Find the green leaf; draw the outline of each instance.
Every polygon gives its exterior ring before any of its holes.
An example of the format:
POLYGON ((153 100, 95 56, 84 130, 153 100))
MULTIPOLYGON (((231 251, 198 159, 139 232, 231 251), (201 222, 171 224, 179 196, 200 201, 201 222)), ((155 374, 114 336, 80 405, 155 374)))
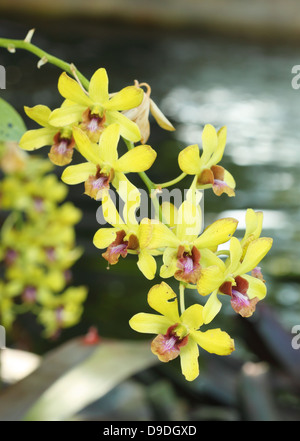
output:
POLYGON ((60 421, 69 419, 85 407, 104 395, 125 379, 157 362, 156 358, 151 352, 149 342, 119 341, 107 341, 100 344, 93 354, 85 361, 72 369, 56 381, 38 400, 25 416, 24 420, 29 421, 60 421))
POLYGON ((272 379, 269 365, 264 362, 259 362, 255 363, 251 362, 246 362, 243 366, 237 383, 239 402, 238 408, 240 409, 244 420, 249 421, 278 421, 277 409, 275 408, 274 401, 274 394, 272 388, 272 379))
POLYGON ((7 102, 0 97, 0 116, 1 114, 0 123, 0 142, 13 141, 18 142, 23 134, 27 130, 23 120, 17 111, 7 102))
POLYGON ((0 421, 18 421, 22 420, 37 421, 68 420, 85 407, 103 396, 124 380, 156 363, 158 359, 151 352, 149 342, 108 340, 101 339, 99 344, 87 346, 83 344, 81 337, 70 341, 52 351, 43 358, 39 367, 27 377, 15 384, 5 389, 0 395, 0 421))

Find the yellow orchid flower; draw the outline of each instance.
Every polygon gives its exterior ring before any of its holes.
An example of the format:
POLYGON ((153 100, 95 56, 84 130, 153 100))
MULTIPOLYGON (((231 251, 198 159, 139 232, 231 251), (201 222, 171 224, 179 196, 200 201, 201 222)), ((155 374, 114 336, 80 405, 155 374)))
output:
POLYGON ((16 313, 13 307, 14 301, 13 302, 13 297, 10 293, 7 284, 0 280, 0 305, 1 321, 1 325, 3 325, 6 329, 10 329, 16 317, 16 313))
MULTIPOLYGON (((38 105, 31 108, 25 106, 24 109, 28 116, 42 126, 42 128, 27 131, 21 138, 20 143, 20 147, 25 150, 30 151, 38 149, 44 146, 52 146, 48 155, 52 163, 59 166, 63 166, 69 164, 72 160, 75 143, 72 134, 72 126, 54 126, 49 123, 49 118, 51 114, 51 110, 45 105, 38 105)), ((63 108, 68 107, 69 104, 61 106, 63 108)))
POLYGON ((84 90, 80 84, 63 72, 60 77, 58 83, 58 88, 61 95, 73 103, 73 105, 63 108, 55 109, 50 116, 49 121, 53 126, 64 126, 76 123, 80 123, 81 127, 89 136, 93 142, 97 142, 104 128, 114 123, 119 123, 121 136, 133 142, 140 141, 141 135, 138 126, 119 112, 139 106, 143 98, 143 90, 134 86, 127 86, 110 98, 108 90, 108 77, 105 68, 100 68, 95 72, 91 78, 88 92, 84 90))
POLYGON ((245 254, 249 244, 252 240, 259 238, 262 230, 263 218, 263 212, 256 212, 252 209, 247 209, 245 219, 246 223, 246 227, 244 236, 242 240, 241 241, 241 245, 243 249, 243 251, 242 258, 243 258, 245 254))
POLYGON ((82 286, 77 287, 70 287, 66 289, 66 291, 59 295, 54 296, 44 291, 39 300, 42 308, 38 315, 38 320, 45 328, 44 333, 45 337, 54 337, 58 335, 61 329, 73 326, 78 323, 83 312, 83 303, 86 299, 87 295, 87 289, 82 286))
MULTIPOLYGON (((52 235, 53 229, 45 230, 45 224, 40 228, 41 224, 30 224, 24 225, 21 230, 12 229, 5 232, 5 235, 1 235, 0 256, 0 261, 3 261, 7 269, 13 265, 21 268, 26 264, 27 268, 34 266, 43 267, 50 271, 55 270, 60 273, 64 272, 72 266, 79 258, 82 254, 82 249, 74 246, 74 241, 65 242, 60 240, 60 235, 52 235), (47 230, 47 234, 43 233, 47 230)), ((71 234, 64 227, 63 234, 68 237, 71 234)))
POLYGON ((23 302, 33 303, 37 300, 43 291, 58 292, 65 288, 66 280, 64 274, 60 269, 52 269, 44 268, 32 265, 28 266, 28 267, 25 273, 22 265, 14 265, 6 269, 6 277, 8 281, 13 281, 15 288, 15 295, 21 295, 23 302))
POLYGON ((86 158, 88 162, 83 163, 67 167, 64 171, 61 178, 67 184, 72 185, 85 182, 85 194, 95 199, 103 197, 107 192, 110 182, 119 191, 122 198, 126 197, 126 193, 131 191, 135 192, 135 188, 125 176, 126 173, 144 171, 150 168, 156 157, 156 153, 149 145, 140 145, 135 147, 119 158, 117 148, 120 136, 120 126, 117 124, 110 124, 104 131, 100 139, 99 144, 92 143, 84 131, 78 128, 74 128, 73 132, 77 147, 82 156, 86 158))
POLYGON ((55 205, 63 200, 66 196, 68 190, 66 186, 58 180, 56 176, 52 174, 50 174, 43 177, 33 180, 28 181, 22 178, 18 179, 12 175, 7 176, 2 182, 0 186, 2 195, 3 195, 1 203, 2 207, 6 209, 16 209, 24 211, 31 217, 35 217, 52 209, 55 205))
POLYGON ((150 112, 155 119, 159 126, 165 130, 174 132, 175 128, 162 112, 151 98, 151 89, 148 83, 139 83, 136 79, 135 86, 140 88, 142 87, 146 87, 146 93, 144 93, 143 100, 139 106, 129 110, 122 112, 125 116, 137 124, 140 130, 141 134, 141 142, 142 144, 146 143, 150 135, 150 129, 149 116, 150 112))
POLYGON ((199 351, 198 346, 211 353, 222 355, 229 355, 234 349, 234 342, 227 333, 218 329, 211 329, 203 332, 198 329, 204 324, 203 315, 204 306, 198 304, 194 304, 188 308, 179 316, 178 309, 178 304, 176 295, 169 285, 163 282, 151 288, 148 294, 148 302, 151 308, 160 313, 161 315, 146 313, 139 313, 132 317, 129 323, 132 329, 138 332, 145 333, 158 334, 156 338, 152 341, 151 348, 152 352, 157 355, 160 361, 167 362, 180 356, 182 373, 188 381, 193 381, 199 374, 199 368, 198 361, 199 351))
POLYGON ((200 207, 195 205, 190 200, 185 200, 177 211, 176 207, 172 206, 167 209, 163 205, 163 213, 172 212, 173 221, 169 227, 163 223, 155 220, 148 219, 149 236, 151 237, 148 244, 148 249, 161 249, 163 252, 163 264, 160 270, 160 276, 166 278, 174 276, 178 280, 192 284, 196 284, 202 270, 202 265, 206 266, 215 265, 219 260, 212 251, 220 244, 227 242, 235 231, 238 223, 236 219, 232 218, 226 218, 218 220, 206 228, 201 235, 200 232, 202 227, 201 222, 202 217, 200 207))
POLYGON ((221 161, 225 147, 227 131, 226 127, 222 127, 217 133, 213 125, 207 124, 204 128, 202 135, 202 145, 203 151, 201 157, 200 155, 199 145, 190 145, 180 152, 178 159, 179 166, 184 173, 195 176, 197 188, 207 188, 212 187, 215 194, 219 196, 223 193, 225 193, 229 196, 234 196, 235 181, 232 175, 225 169, 217 164, 221 161))
POLYGON ((230 241, 229 257, 224 263, 220 258, 218 265, 214 265, 203 269, 198 280, 197 285, 198 292, 203 296, 211 294, 207 303, 207 308, 208 320, 210 317, 210 313, 214 314, 219 311, 222 305, 217 296, 218 293, 230 295, 232 308, 243 317, 248 317, 252 315, 255 310, 257 302, 263 299, 266 295, 267 290, 265 284, 260 278, 251 276, 246 274, 258 266, 257 265, 265 256, 271 248, 273 240, 267 237, 258 238, 250 242, 242 262, 241 260, 243 249, 240 242, 237 238, 233 237, 230 241))
POLYGON ((136 201, 131 203, 127 201, 123 210, 123 221, 110 197, 107 197, 102 204, 104 219, 114 227, 101 228, 95 233, 93 241, 94 245, 100 249, 108 249, 101 255, 112 265, 116 264, 120 256, 124 258, 130 253, 138 255, 138 267, 145 277, 150 280, 154 278, 156 271, 156 262, 153 256, 158 254, 157 252, 148 250, 147 245, 149 240, 148 229, 142 222, 138 224, 135 214, 135 210, 139 204, 136 201))

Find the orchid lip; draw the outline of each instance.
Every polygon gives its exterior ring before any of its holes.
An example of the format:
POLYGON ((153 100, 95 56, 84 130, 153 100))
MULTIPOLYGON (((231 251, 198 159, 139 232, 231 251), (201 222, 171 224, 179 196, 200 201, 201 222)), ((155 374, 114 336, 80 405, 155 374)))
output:
POLYGON ((176 333, 176 329, 178 326, 177 322, 175 325, 170 326, 165 334, 160 334, 152 341, 151 348, 152 352, 157 355, 160 361, 167 362, 176 358, 180 353, 180 348, 186 345, 188 341, 189 336, 187 335, 181 338, 176 333))
POLYGON ((107 180, 107 176, 101 176, 101 177, 95 180, 92 184, 93 188, 98 188, 96 189, 103 188, 105 185, 107 180))
POLYGON ((98 128, 99 124, 99 117, 92 117, 87 127, 89 131, 94 132, 96 132, 98 128))
POLYGON ((58 153, 63 155, 66 151, 68 147, 68 143, 69 144, 68 140, 64 139, 62 139, 59 144, 57 149, 58 153))
POLYGON ((177 267, 178 269, 175 273, 175 278, 182 281, 193 284, 196 283, 200 275, 201 270, 201 266, 199 262, 200 260, 200 253, 198 249, 194 246, 191 253, 185 252, 183 250, 183 246, 178 247, 177 260, 177 267))
POLYGON ((75 142, 72 136, 70 138, 66 136, 62 136, 59 131, 54 137, 54 142, 50 150, 49 155, 50 160, 55 164, 61 166, 69 164, 72 160, 73 153, 75 142))
POLYGON ((123 240, 125 239, 126 234, 124 230, 122 230, 117 232, 116 239, 110 244, 105 253, 101 254, 109 263, 113 265, 117 263, 121 255, 124 259, 127 256, 128 242, 123 240))
POLYGON ((169 351, 171 349, 176 345, 177 341, 176 337, 175 336, 171 336, 170 338, 165 340, 164 343, 164 349, 165 351, 169 351))
POLYGON ((121 252, 127 249, 128 244, 126 243, 122 243, 122 244, 115 246, 111 248, 111 252, 114 254, 121 254, 121 252))
POLYGON ((186 256, 184 263, 184 269, 186 273, 191 273, 193 271, 194 267, 193 260, 190 256, 186 256))
POLYGON ((234 296, 243 303, 248 304, 246 303, 250 303, 249 302, 248 296, 245 295, 236 290, 232 289, 232 296, 234 296))
POLYGON ((218 179, 214 179, 214 185, 219 185, 226 186, 226 183, 223 181, 218 179))

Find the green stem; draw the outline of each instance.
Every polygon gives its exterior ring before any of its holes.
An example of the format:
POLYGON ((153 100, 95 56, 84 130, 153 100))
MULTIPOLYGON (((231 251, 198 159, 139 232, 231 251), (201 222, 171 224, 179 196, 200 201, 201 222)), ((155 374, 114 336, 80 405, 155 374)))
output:
POLYGON ((180 307, 181 315, 185 310, 185 296, 184 298, 185 285, 182 283, 181 282, 179 286, 180 298, 180 307))
POLYGON ((9 50, 20 49, 26 50, 32 53, 38 57, 56 66, 65 71, 76 78, 76 76, 81 83, 87 90, 89 85, 89 81, 79 72, 75 66, 64 61, 48 53, 36 46, 29 42, 22 40, 0 38, 0 47, 3 47, 9 50))
POLYGON ((157 188, 165 188, 173 185, 179 182, 187 176, 187 174, 185 173, 183 173, 176 178, 167 182, 159 184, 155 184, 157 188))

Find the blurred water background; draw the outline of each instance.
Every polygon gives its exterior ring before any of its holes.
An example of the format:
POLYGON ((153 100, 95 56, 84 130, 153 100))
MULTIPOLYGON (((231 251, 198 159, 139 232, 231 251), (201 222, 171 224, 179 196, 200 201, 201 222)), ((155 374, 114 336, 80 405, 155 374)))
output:
MULTIPOLYGON (((99 67, 105 67, 109 75, 111 92, 137 80, 151 84, 153 98, 176 127, 175 133, 164 132, 153 122, 149 144, 159 153, 156 162, 149 174, 155 183, 175 178, 179 172, 177 158, 179 151, 188 144, 201 143, 201 132, 207 122, 218 128, 226 124, 228 131, 228 140, 222 165, 234 175, 237 183, 236 198, 229 198, 225 195, 218 198, 210 191, 205 192, 205 225, 218 218, 230 215, 240 220, 238 234, 243 235, 245 210, 249 207, 264 212, 263 235, 274 237, 274 246, 261 265, 268 288, 268 295, 255 317, 241 321, 235 314, 228 303, 222 308, 223 316, 217 319, 217 325, 228 331, 236 342, 236 350, 230 361, 221 361, 211 366, 207 356, 199 360, 205 374, 192 389, 179 379, 173 367, 163 365, 145 374, 141 381, 148 385, 157 375, 168 383, 162 385, 168 389, 174 383, 181 400, 188 389, 189 399, 199 400, 208 406, 207 419, 240 419, 234 400, 228 392, 229 385, 245 360, 268 363, 275 371, 285 365, 292 366, 293 376, 289 367, 275 384, 280 390, 284 419, 298 418, 300 410, 299 390, 285 379, 291 375, 299 387, 296 371, 299 367, 299 354, 290 348, 292 326, 300 324, 300 212, 299 208, 300 188, 300 138, 299 125, 300 91, 292 88, 292 66, 300 64, 299 46, 283 40, 270 41, 224 36, 195 30, 146 26, 90 20, 39 20, 0 18, 0 36, 10 38, 24 38, 30 27, 37 27, 33 42, 52 54, 73 63, 88 77, 99 67), (214 384, 213 370, 219 373, 225 389, 214 384), (278 325, 287 337, 281 342, 275 339, 278 325), (217 404, 216 413, 209 413, 211 404, 217 404), (274 325, 274 329, 264 327, 264 321, 274 325)), ((70 188, 69 198, 85 212, 78 228, 78 244, 85 246, 85 254, 76 265, 74 272, 75 283, 88 285, 90 290, 82 322, 73 329, 65 331, 60 342, 87 330, 90 325, 97 326, 101 335, 116 338, 141 339, 128 327, 128 321, 133 314, 142 311, 149 311, 145 294, 157 280, 148 282, 137 269, 135 259, 130 256, 108 271, 99 251, 92 246, 92 238, 98 227, 96 216, 97 203, 83 194, 81 185, 70 188)), ((42 103, 54 109, 62 103, 57 89, 58 69, 49 65, 36 69, 37 58, 21 50, 14 54, 0 50, 0 63, 6 67, 7 87, 0 95, 14 106, 24 118, 28 128, 36 128, 35 124, 24 115, 23 105, 32 106, 42 103)), ((19 338, 23 347, 41 353, 56 345, 41 339, 34 325, 25 320, 12 338, 19 338)), ((205 419, 206 407, 196 407, 201 418, 205 419)), ((175 418, 182 410, 181 404, 169 418, 175 418)), ((187 178, 182 187, 190 182, 187 178)))

